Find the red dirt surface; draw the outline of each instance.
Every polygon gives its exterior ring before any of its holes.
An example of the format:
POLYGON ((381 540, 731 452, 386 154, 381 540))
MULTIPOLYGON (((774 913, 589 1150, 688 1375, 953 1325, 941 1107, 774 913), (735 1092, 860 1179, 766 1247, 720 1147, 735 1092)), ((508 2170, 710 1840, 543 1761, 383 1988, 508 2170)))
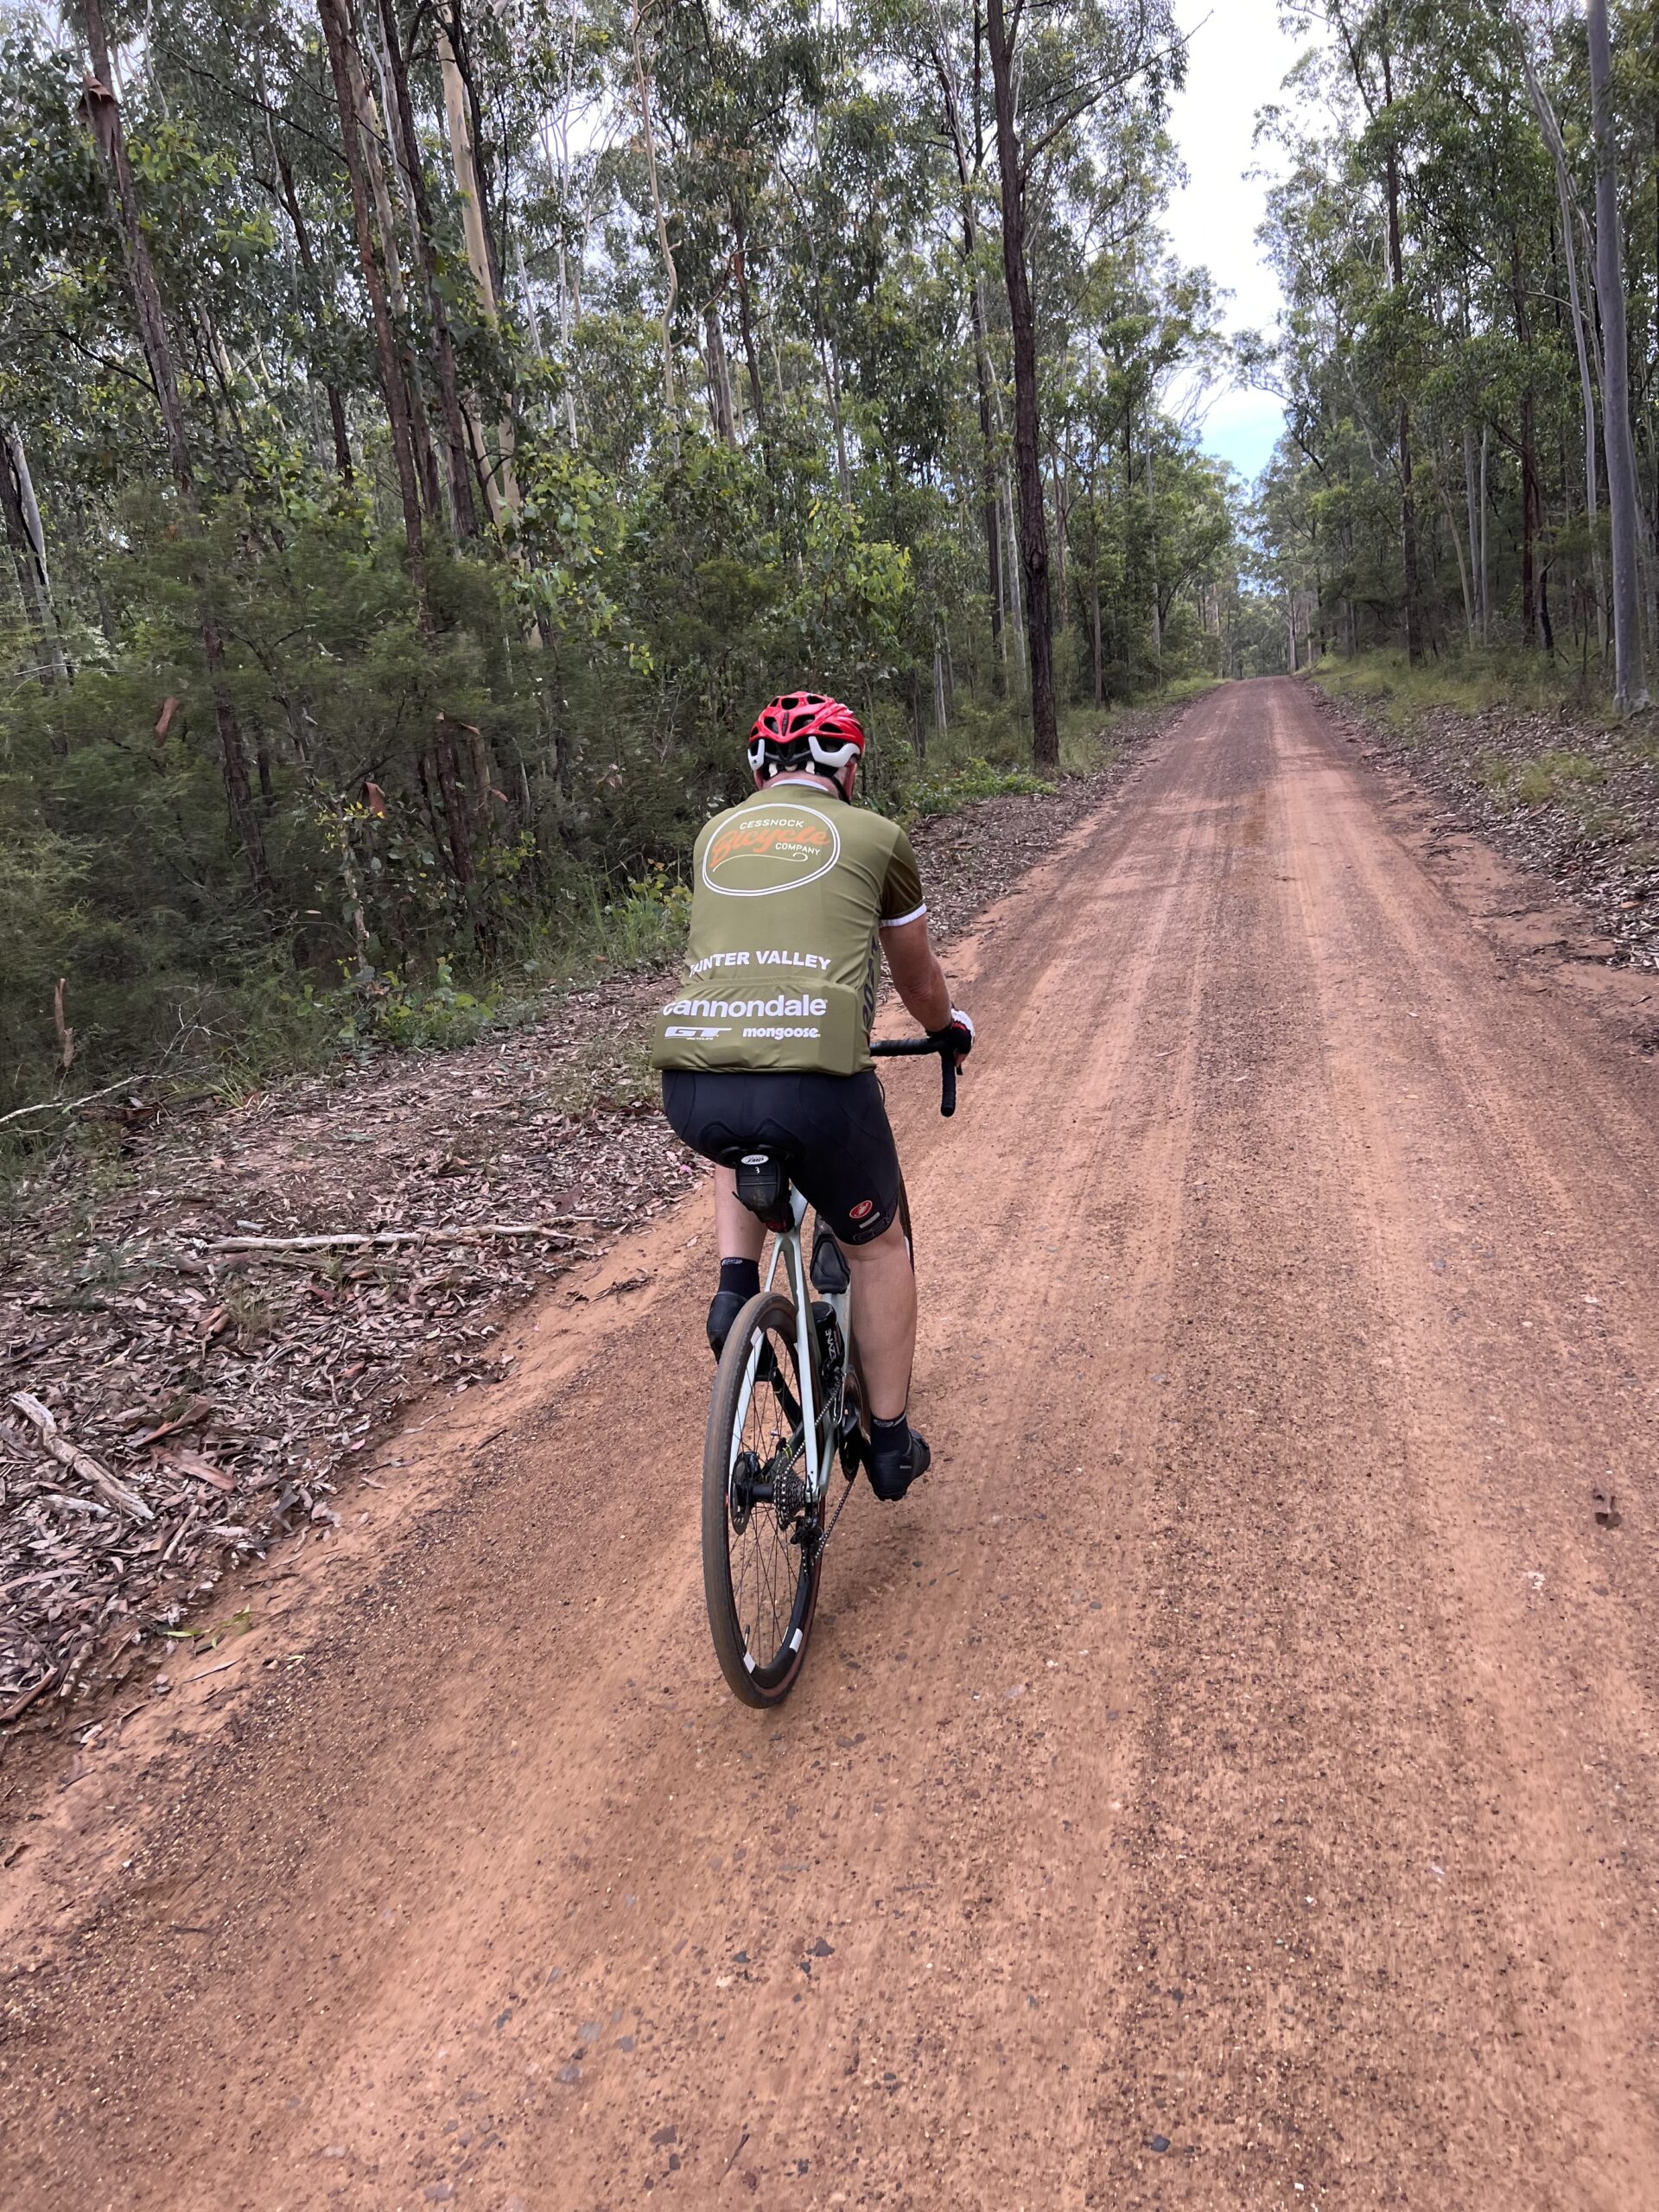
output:
POLYGON ((509 1382, 439 1408, 378 1467, 374 1525, 258 1599, 225 1675, 181 1682, 94 1775, 41 1799, 0 1916, 10 1977, 0 2169, 8 2208, 238 2212, 457 2205, 504 2212, 596 2212, 657 2196, 690 2207, 1449 2208, 1463 2212, 1622 2212, 1659 2205, 1659 1568, 1651 1469, 1659 1307, 1654 1067, 1600 1008, 1579 1004, 1480 918, 1294 686, 1271 681, 1212 694, 950 961, 982 1033, 954 1124, 938 1121, 931 1067, 889 1081, 919 1231, 925 1312, 915 1402, 936 1471, 898 1508, 855 1497, 831 1550, 804 1685, 779 1715, 731 1702, 709 1650, 696 1555, 709 1236, 696 1198, 526 1319, 509 1382))

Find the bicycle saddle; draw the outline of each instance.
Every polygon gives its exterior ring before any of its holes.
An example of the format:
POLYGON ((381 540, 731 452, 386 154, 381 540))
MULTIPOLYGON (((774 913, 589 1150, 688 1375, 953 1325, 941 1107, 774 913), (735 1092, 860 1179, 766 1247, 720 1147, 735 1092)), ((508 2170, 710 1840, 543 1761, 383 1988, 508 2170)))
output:
POLYGON ((741 1204, 773 1231, 786 1230, 793 1225, 792 1193, 789 1172, 782 1160, 769 1152, 755 1150, 741 1154, 730 1162, 735 1168, 737 1197, 741 1204))

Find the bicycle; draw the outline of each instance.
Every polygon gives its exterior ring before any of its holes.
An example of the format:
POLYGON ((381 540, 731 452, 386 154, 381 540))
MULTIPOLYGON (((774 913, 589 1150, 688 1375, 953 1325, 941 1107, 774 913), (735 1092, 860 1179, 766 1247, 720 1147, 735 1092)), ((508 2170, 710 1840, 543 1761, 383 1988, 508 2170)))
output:
MULTIPOLYGON (((846 1257, 821 1221, 816 1222, 810 1268, 804 1270, 801 1232, 808 1206, 775 1154, 760 1150, 733 1158, 739 1198, 774 1235, 761 1290, 740 1313, 722 1349, 711 1398, 703 1460, 702 1539, 705 1599, 716 1656, 725 1681, 741 1700, 762 1709, 780 1704, 798 1680, 814 1617, 823 1557, 863 1458, 862 1407, 851 1327, 851 1281, 846 1257), (830 1512, 831 1478, 838 1463, 846 1485, 830 1512)), ((938 1056, 942 1062, 942 1115, 955 1113, 957 1068, 947 1039, 930 1037, 872 1043, 878 1057, 938 1056)), ((912 1226, 901 1182, 900 1216, 908 1241, 912 1226)))

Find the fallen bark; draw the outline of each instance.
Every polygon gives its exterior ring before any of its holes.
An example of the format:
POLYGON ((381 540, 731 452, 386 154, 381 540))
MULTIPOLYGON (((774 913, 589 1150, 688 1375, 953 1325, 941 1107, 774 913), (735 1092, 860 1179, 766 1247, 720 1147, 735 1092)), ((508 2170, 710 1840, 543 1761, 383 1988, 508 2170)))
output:
POLYGON ((486 1224, 464 1227, 444 1227, 309 1235, 283 1238, 245 1236, 212 1241, 203 1248, 210 1252, 300 1252, 370 1246, 383 1247, 414 1244, 475 1242, 496 1238, 545 1238, 568 1244, 581 1243, 567 1232, 577 1225, 601 1225, 594 1217, 572 1217, 549 1222, 517 1224, 486 1224))
POLYGON ((74 1446, 60 1428, 54 1414, 38 1399, 27 1391, 12 1392, 9 1402, 38 1430, 41 1446, 50 1457, 91 1484, 107 1502, 133 1518, 144 1522, 154 1520, 153 1510, 140 1497, 120 1483, 92 1457, 74 1446))

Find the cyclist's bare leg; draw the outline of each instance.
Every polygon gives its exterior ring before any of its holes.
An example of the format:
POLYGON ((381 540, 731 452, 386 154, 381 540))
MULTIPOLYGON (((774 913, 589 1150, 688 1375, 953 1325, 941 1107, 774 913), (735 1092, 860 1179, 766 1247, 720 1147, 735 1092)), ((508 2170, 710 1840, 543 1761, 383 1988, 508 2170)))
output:
POLYGON ((761 1222, 741 1203, 737 1196, 735 1170, 718 1164, 715 1169, 715 1213, 719 1255, 722 1261, 729 1259, 760 1261, 766 1233, 761 1222))
POLYGON ((881 1236, 864 1244, 842 1246, 853 1274, 853 1322, 868 1409, 873 1418, 894 1421, 906 1413, 918 1324, 915 1277, 909 1249, 901 1224, 896 1218, 881 1236))
MULTIPOLYGON (((868 1410, 874 1419, 896 1420, 906 1412, 915 1345, 917 1312, 915 1278, 908 1245, 900 1223, 897 1218, 881 1236, 864 1244, 842 1246, 854 1275, 854 1324, 868 1410)), ((737 1198, 735 1171, 718 1165, 715 1171, 715 1204, 717 1241, 721 1260, 760 1260, 764 1245, 765 1228, 737 1198)))

